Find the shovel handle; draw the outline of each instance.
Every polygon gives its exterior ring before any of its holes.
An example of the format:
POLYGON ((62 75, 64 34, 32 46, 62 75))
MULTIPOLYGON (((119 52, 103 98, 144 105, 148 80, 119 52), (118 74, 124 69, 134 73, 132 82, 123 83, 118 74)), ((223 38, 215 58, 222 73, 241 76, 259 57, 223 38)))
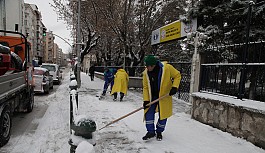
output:
MULTIPOLYGON (((120 121, 118 120, 122 120, 122 119, 127 117, 143 109, 144 107, 143 106, 139 108, 121 117, 117 119, 112 121, 103 127, 98 130, 100 130, 114 123, 120 121)), ((153 104, 166 97, 170 95, 168 94, 165 95, 147 104, 147 106, 149 106, 153 104)))
MULTIPOLYGON (((149 106, 153 104, 166 97, 170 95, 168 94, 165 95, 147 104, 146 106, 149 106)), ((143 108, 143 107, 142 106, 142 108, 143 108)))

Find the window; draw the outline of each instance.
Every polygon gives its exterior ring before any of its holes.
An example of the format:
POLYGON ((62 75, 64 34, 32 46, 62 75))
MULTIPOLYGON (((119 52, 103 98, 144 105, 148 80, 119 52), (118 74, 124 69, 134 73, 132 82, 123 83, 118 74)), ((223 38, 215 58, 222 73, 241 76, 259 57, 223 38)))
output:
POLYGON ((44 73, 44 71, 42 70, 35 69, 34 71, 34 75, 43 75, 44 73))
POLYGON ((49 65, 43 65, 40 67, 48 69, 50 71, 56 71, 56 70, 55 66, 49 65))

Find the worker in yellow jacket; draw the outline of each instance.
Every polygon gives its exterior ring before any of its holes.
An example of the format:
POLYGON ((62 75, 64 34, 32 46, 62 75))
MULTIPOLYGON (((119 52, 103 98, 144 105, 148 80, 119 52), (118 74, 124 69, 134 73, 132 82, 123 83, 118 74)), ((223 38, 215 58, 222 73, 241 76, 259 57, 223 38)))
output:
POLYGON ((114 84, 112 89, 111 91, 111 95, 114 95, 114 99, 112 100, 116 101, 117 99, 117 93, 120 92, 120 101, 122 101, 125 94, 127 94, 128 87, 129 77, 125 70, 120 67, 119 68, 116 73, 114 80, 114 84))
POLYGON ((160 141, 162 140, 162 133, 165 129, 166 124, 167 120, 172 114, 172 95, 176 94, 180 84, 181 76, 180 72, 171 65, 165 62, 161 62, 152 55, 147 55, 144 60, 146 68, 143 73, 143 100, 144 114, 147 133, 143 138, 143 140, 147 140, 151 138, 156 136, 157 140, 160 141), (151 105, 152 106, 145 106, 149 103, 167 94, 170 94, 168 96, 151 105), (155 120, 155 114, 157 111, 159 114, 159 118, 155 128, 154 122, 155 120))

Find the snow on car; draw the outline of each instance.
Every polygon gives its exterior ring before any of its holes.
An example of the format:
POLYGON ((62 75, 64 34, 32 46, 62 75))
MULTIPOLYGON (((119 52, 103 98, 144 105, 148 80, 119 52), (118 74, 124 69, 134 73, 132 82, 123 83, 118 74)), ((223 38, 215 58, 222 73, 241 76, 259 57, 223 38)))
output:
POLYGON ((49 70, 45 68, 35 67, 34 70, 34 75, 35 83, 34 92, 49 93, 50 89, 53 89, 53 79, 49 72, 49 70))
POLYGON ((42 63, 41 67, 44 68, 48 69, 50 72, 50 73, 53 77, 54 82, 57 82, 55 83, 60 84, 62 79, 62 75, 60 70, 59 65, 55 64, 47 63, 42 63))

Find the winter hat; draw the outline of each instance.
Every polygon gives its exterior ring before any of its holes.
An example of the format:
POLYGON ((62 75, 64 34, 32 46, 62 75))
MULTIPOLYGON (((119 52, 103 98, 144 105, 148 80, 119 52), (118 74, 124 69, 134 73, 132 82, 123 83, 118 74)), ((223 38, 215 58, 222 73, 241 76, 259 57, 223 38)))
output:
POLYGON ((157 59, 153 56, 155 55, 147 55, 144 60, 146 66, 156 65, 157 61, 157 59))

